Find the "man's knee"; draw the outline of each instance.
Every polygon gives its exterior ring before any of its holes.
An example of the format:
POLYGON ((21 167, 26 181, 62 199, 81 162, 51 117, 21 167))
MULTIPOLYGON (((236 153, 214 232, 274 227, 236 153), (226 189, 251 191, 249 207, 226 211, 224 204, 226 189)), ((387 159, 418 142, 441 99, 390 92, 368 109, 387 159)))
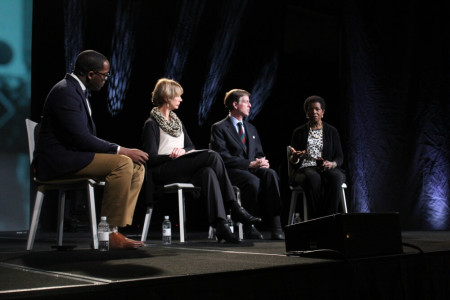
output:
POLYGON ((276 171, 270 168, 266 168, 268 169, 263 169, 265 170, 265 174, 264 175, 266 179, 266 180, 273 181, 278 181, 278 175, 276 171))
POLYGON ((245 184, 247 186, 247 190, 251 191, 254 195, 255 194, 258 192, 260 185, 260 180, 258 177, 254 176, 251 177, 250 176, 245 184))
POLYGON ((134 170, 134 164, 131 158, 127 156, 123 155, 117 155, 117 157, 115 159, 116 167, 115 169, 123 174, 127 174, 130 178, 132 177, 135 171, 134 170))
POLYGON ((133 176, 136 177, 141 178, 139 179, 143 181, 145 177, 145 166, 142 164, 137 164, 133 163, 133 176))

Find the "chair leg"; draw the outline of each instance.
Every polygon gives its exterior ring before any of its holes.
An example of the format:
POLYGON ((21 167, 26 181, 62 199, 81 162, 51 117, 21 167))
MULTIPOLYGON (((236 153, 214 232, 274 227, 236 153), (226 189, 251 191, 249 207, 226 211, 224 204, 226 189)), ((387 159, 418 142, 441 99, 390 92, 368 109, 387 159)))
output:
POLYGON ((185 242, 185 200, 184 196, 183 191, 180 187, 178 190, 179 214, 180 232, 180 242, 183 243, 185 242))
MULTIPOLYGON (((243 224, 239 222, 237 222, 238 228, 238 236, 239 240, 243 240, 244 239, 243 228, 243 224)), ((237 201, 240 207, 241 205, 242 207, 241 200, 241 196, 240 189, 236 187, 236 195, 237 201)))
POLYGON ((344 213, 348 213, 348 210, 346 200, 345 191, 345 187, 342 187, 341 193, 342 192, 341 202, 342 208, 344 213))
POLYGON ((150 222, 151 221, 152 211, 153 210, 152 207, 148 207, 147 210, 145 217, 143 228, 141 236, 141 241, 144 242, 147 240, 148 231, 150 222))
POLYGON ((93 249, 98 249, 99 245, 98 241, 97 226, 96 215, 95 200, 94 191, 94 187, 92 184, 88 184, 88 204, 90 215, 89 214, 91 226, 91 230, 93 242, 93 249))
POLYGON ((214 239, 215 237, 214 229, 211 225, 209 228, 208 235, 208 239, 214 239))
POLYGON ((294 222, 294 218, 296 209, 297 199, 297 194, 294 190, 293 192, 292 190, 291 195, 290 209, 289 214, 288 225, 292 225, 294 222))
POLYGON ((65 214, 65 206, 66 194, 64 190, 59 190, 58 205, 58 214, 57 235, 57 244, 58 246, 62 246, 63 242, 64 220, 65 214))
POLYGON ((44 196, 44 193, 38 190, 36 196, 33 212, 32 218, 28 235, 27 244, 27 250, 32 250, 34 243, 36 233, 38 225, 40 214, 44 196))
MULTIPOLYGON (((243 232, 243 224, 239 222, 236 223, 236 224, 238 228, 238 238, 239 240, 243 240, 244 233, 243 232)), ((237 186, 233 186, 234 191, 236 194, 237 203, 241 206, 241 195, 240 190, 237 186)), ((208 234, 208 239, 214 239, 215 237, 214 228, 210 226, 208 234)))
POLYGON ((307 201, 305 192, 303 192, 303 204, 304 216, 303 221, 307 221, 308 219, 308 212, 307 201))

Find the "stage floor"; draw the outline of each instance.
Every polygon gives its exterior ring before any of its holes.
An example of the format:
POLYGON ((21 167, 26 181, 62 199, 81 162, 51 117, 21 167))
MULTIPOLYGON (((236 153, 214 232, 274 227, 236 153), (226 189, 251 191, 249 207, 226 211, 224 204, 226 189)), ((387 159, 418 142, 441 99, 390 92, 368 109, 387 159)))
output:
MULTIPOLYGON (((116 298, 142 295, 154 299, 171 299, 188 295, 202 299, 224 299, 230 297, 252 299, 263 297, 267 299, 300 299, 450 299, 450 232, 402 232, 403 254, 353 259, 334 259, 311 257, 286 256, 284 241, 258 240, 248 240, 236 245, 226 244, 206 239, 206 232, 188 234, 186 244, 179 243, 176 235, 171 246, 163 246, 157 234, 151 232, 145 247, 135 250, 114 250, 106 252, 91 250, 89 232, 64 233, 64 245, 77 245, 73 250, 60 251, 53 249, 56 233, 38 233, 33 251, 26 251, 26 236, 18 234, 0 234, 0 298, 36 298, 73 299, 85 296, 92 296, 116 298)), ((139 239, 131 234, 130 238, 139 239)))

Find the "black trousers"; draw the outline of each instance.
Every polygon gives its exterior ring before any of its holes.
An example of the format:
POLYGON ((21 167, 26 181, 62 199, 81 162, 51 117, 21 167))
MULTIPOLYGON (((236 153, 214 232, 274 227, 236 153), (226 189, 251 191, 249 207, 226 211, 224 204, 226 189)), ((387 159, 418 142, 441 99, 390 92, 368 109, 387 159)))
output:
POLYGON ((310 214, 312 218, 329 215, 337 213, 341 200, 342 195, 341 194, 342 185, 346 179, 345 174, 340 169, 336 168, 323 171, 316 167, 307 167, 299 169, 295 174, 293 184, 294 185, 300 185, 304 190, 310 210, 310 214))
POLYGON ((282 204, 280 195, 279 180, 277 173, 273 169, 267 168, 261 168, 257 169, 244 170, 236 169, 229 169, 228 172, 232 184, 237 186, 241 189, 242 205, 247 211, 253 215, 257 215, 258 203, 261 202, 265 208, 266 212, 269 217, 279 216, 281 212, 282 204))
POLYGON ((152 174, 153 182, 158 185, 162 185, 179 182, 187 182, 192 184, 201 188, 201 195, 203 199, 206 199, 208 212, 208 220, 210 225, 214 227, 218 220, 226 220, 225 206, 230 201, 236 201, 236 197, 231 183, 220 155, 215 152, 210 150, 187 154, 152 168, 149 170, 152 174))

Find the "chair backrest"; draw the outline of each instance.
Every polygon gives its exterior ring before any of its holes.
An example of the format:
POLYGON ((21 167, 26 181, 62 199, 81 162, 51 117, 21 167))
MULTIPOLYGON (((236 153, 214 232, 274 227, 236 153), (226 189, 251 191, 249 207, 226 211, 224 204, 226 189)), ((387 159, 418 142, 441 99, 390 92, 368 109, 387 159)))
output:
POLYGON ((38 123, 35 122, 29 119, 25 119, 26 126, 27 130, 28 140, 29 151, 30 165, 32 162, 34 153, 35 145, 35 140, 36 142, 35 135, 36 137, 35 132, 36 132, 38 123))

